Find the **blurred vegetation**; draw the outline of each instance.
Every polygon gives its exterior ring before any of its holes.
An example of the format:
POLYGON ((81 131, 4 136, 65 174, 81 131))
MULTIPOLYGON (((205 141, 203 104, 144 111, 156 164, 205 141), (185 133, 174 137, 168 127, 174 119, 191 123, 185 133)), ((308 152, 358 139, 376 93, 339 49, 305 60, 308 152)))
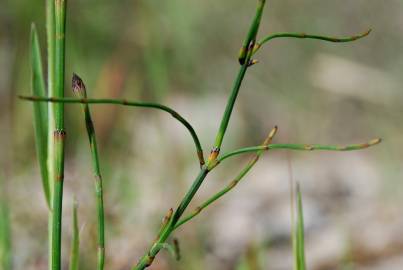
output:
MULTIPOLYGON (((348 212, 354 199, 342 202, 332 184, 341 183, 359 187, 360 192, 351 194, 362 208, 369 202, 376 204, 375 216, 364 221, 367 228, 376 227, 378 220, 388 220, 390 224, 399 224, 403 221, 395 207, 402 203, 403 187, 401 124, 403 92, 402 16, 403 2, 399 0, 382 1, 274 0, 269 3, 260 34, 282 31, 305 32, 341 36, 360 33, 371 27, 374 31, 365 40, 342 45, 300 40, 279 40, 262 49, 257 56, 260 61, 247 76, 235 108, 234 121, 230 126, 225 149, 258 144, 273 124, 279 124, 280 130, 277 140, 284 142, 353 143, 379 136, 386 140, 381 147, 355 155, 335 154, 294 154, 295 172, 304 187, 304 200, 319 205, 330 196, 346 208, 332 207, 329 219, 338 224, 341 213, 348 212), (318 193, 318 183, 327 183, 333 193, 318 193), (303 177, 305 170, 312 178, 303 177)), ((205 150, 209 149, 238 65, 236 57, 254 10, 251 1, 139 0, 107 1, 68 1, 66 70, 68 79, 74 71, 84 78, 90 97, 118 97, 159 102, 172 106, 191 120, 200 136, 205 150)), ((108 269, 126 269, 135 262, 150 241, 168 207, 175 205, 188 186, 197 167, 191 138, 169 117, 157 112, 108 106, 92 106, 100 146, 101 162, 105 173, 108 269)), ((45 43, 45 2, 4 0, 0 9, 0 143, 1 195, 6 194, 12 228, 14 269, 46 269, 46 204, 41 193, 40 174, 36 163, 32 119, 32 104, 17 100, 15 95, 30 92, 29 36, 31 21, 36 23, 43 51, 45 43)), ((273 236, 272 215, 262 222, 263 230, 256 229, 250 239, 226 251, 215 249, 216 223, 223 218, 220 211, 232 201, 224 199, 223 204, 204 213, 180 233, 182 261, 177 263, 164 252, 154 269, 234 269, 244 255, 247 262, 256 244, 270 254, 285 254, 282 240, 273 236)), ((75 193, 80 204, 79 219, 82 224, 80 267, 88 270, 95 260, 95 205, 92 194, 92 178, 85 129, 79 105, 66 106, 67 145, 64 258, 67 265, 69 251, 72 197, 75 193)), ((350 258, 362 267, 398 255, 403 245, 387 242, 389 248, 370 256, 372 249, 352 245, 350 258)), ((206 186, 206 197, 233 176, 231 172, 242 160, 238 159, 218 170, 206 186)), ((269 175, 284 163, 284 156, 273 152, 260 166, 269 175)), ((311 262, 307 248, 308 269, 340 269, 343 258, 329 259, 329 264, 311 262)), ((278 267, 272 257, 264 259, 273 269, 284 269, 293 262, 291 258, 284 255, 285 267, 278 267)), ((237 189, 252 185, 258 177, 251 177, 237 189)), ((315 239, 316 223, 308 232, 308 238, 315 239)), ((265 200, 259 212, 271 211, 265 200)), ((229 195, 242 201, 242 193, 229 195)), ((354 215, 345 218, 355 223, 354 215)))

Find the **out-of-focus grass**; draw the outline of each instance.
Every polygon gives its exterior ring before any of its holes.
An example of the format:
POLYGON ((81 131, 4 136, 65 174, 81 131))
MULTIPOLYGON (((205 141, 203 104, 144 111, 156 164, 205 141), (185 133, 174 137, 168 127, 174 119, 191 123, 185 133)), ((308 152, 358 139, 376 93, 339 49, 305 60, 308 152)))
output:
POLYGON ((9 215, 9 210, 8 205, 6 199, 6 195, 4 191, 4 184, 1 174, 0 177, 0 189, 1 187, 0 193, 1 197, 0 198, 0 270, 7 270, 12 269, 12 260, 11 239, 11 223, 9 215))
POLYGON ((303 211, 302 198, 300 186, 297 182, 296 198, 295 203, 296 201, 297 217, 295 228, 295 232, 292 232, 292 242, 296 244, 293 246, 294 266, 296 270, 306 270, 305 249, 305 245, 304 220, 303 211))

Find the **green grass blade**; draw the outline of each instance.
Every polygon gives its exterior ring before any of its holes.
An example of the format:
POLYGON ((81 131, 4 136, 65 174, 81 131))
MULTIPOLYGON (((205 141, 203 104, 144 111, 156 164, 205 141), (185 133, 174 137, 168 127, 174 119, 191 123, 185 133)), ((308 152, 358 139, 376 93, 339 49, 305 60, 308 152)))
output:
POLYGON ((73 205, 73 209, 72 234, 72 239, 70 255, 70 263, 69 270, 78 270, 79 260, 79 249, 80 239, 79 235, 78 216, 78 204, 76 200, 75 199, 73 205))
POLYGON ((12 265, 11 238, 11 232, 8 206, 6 202, 5 196, 0 197, 0 270, 7 270, 12 269, 11 265, 12 265))
POLYGON ((305 253, 304 232, 304 223, 303 212, 302 197, 300 187, 298 183, 297 184, 297 193, 296 191, 297 198, 296 203, 297 201, 297 220, 295 236, 296 236, 296 251, 295 249, 296 255, 294 252, 294 257, 296 258, 297 266, 297 270, 306 270, 305 253))
MULTIPOLYGON (((47 158, 48 152, 47 148, 48 134, 48 111, 47 104, 33 103, 34 113, 34 117, 35 139, 37 156, 41 174, 43 189, 45 197, 48 207, 50 207, 50 192, 47 162, 47 158)), ((40 47, 37 33, 35 25, 32 23, 31 32, 31 52, 32 86, 32 94, 35 95, 45 96, 46 95, 42 64, 40 47)))

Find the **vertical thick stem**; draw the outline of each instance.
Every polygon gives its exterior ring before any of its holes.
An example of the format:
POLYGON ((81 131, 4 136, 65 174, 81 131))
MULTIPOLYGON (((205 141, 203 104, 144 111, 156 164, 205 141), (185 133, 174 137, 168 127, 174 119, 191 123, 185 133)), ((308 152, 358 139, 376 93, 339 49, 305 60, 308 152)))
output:
POLYGON ((63 192, 64 170, 64 145, 65 137, 66 133, 62 130, 56 130, 54 133, 54 138, 55 146, 54 144, 55 154, 55 174, 54 185, 53 208, 53 215, 52 238, 52 270, 61 270, 61 240, 62 210, 63 192))
MULTIPOLYGON (((66 0, 55 0, 55 64, 55 88, 54 97, 63 97, 64 95, 65 64, 65 32, 66 16, 65 18, 66 0)), ((64 127, 64 105, 61 103, 56 103, 54 109, 55 121, 55 125, 57 130, 62 130, 64 127)))
MULTIPOLYGON (((53 207, 51 246, 52 250, 51 267, 52 270, 61 270, 61 242, 62 220, 63 185, 64 173, 64 145, 65 141, 64 120, 64 104, 54 104, 53 110, 54 124, 55 129, 54 133, 53 156, 54 162, 53 203, 52 207, 53 207)), ((64 97, 64 79, 65 73, 64 69, 65 61, 65 27, 66 19, 65 14, 66 4, 66 0, 55 0, 54 3, 54 72, 54 92, 49 93, 56 97, 64 97)))
MULTIPOLYGON (((46 5, 46 19, 47 41, 47 93, 48 97, 55 97, 55 9, 54 0, 47 0, 46 5)), ((52 203, 53 184, 54 174, 54 148, 53 133, 55 129, 55 125, 54 108, 57 104, 49 103, 48 104, 48 162, 47 160, 49 182, 50 198, 50 202, 52 203)))

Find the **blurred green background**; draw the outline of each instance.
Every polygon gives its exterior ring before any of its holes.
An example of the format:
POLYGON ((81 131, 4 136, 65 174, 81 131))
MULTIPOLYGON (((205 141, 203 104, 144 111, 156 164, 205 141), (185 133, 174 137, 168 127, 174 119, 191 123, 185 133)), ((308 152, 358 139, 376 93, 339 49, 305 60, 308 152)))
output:
MULTIPOLYGON (((270 42, 256 56, 261 62, 250 69, 241 90, 222 151, 259 144, 275 123, 280 127, 275 142, 344 144, 362 142, 379 136, 385 140, 380 146, 358 152, 340 153, 317 152, 303 153, 273 151, 267 153, 241 185, 174 235, 181 243, 182 261, 176 262, 163 251, 151 269, 263 269, 280 270, 291 269, 289 178, 302 182, 306 224, 307 265, 311 270, 346 269, 368 270, 400 269, 403 264, 402 165, 403 159, 402 120, 403 48, 403 1, 348 0, 268 0, 260 37, 278 31, 302 32, 346 37, 373 28, 371 36, 353 43, 335 44, 316 41, 284 39, 270 42)), ((191 121, 199 134, 206 154, 210 150, 227 98, 238 68, 237 54, 255 11, 255 0, 205 1, 187 0, 124 0, 118 1, 70 0, 68 4, 66 64, 66 95, 70 97, 70 79, 73 71, 80 75, 86 83, 90 97, 118 97, 163 103, 173 107, 191 121)), ((100 144, 101 164, 104 176, 107 223, 107 269, 127 269, 134 264, 154 238, 162 217, 170 207, 175 207, 196 175, 198 167, 191 138, 183 127, 166 114, 150 110, 97 105, 92 107, 97 134, 100 144)), ((18 100, 16 95, 30 93, 29 42, 30 23, 35 22, 39 31, 42 53, 45 58, 45 1, 21 1, 3 0, 0 5, 0 198, 8 204, 12 231, 13 269, 47 269, 47 210, 42 192, 33 139, 32 104, 18 100)), ((71 209, 73 195, 78 199, 81 230, 81 269, 93 269, 95 258, 95 202, 88 144, 81 109, 76 105, 67 105, 66 110, 67 149, 63 235, 63 258, 67 266, 71 232, 71 209)), ((195 200, 194 207, 233 178, 249 157, 234 158, 210 175, 195 200)))

